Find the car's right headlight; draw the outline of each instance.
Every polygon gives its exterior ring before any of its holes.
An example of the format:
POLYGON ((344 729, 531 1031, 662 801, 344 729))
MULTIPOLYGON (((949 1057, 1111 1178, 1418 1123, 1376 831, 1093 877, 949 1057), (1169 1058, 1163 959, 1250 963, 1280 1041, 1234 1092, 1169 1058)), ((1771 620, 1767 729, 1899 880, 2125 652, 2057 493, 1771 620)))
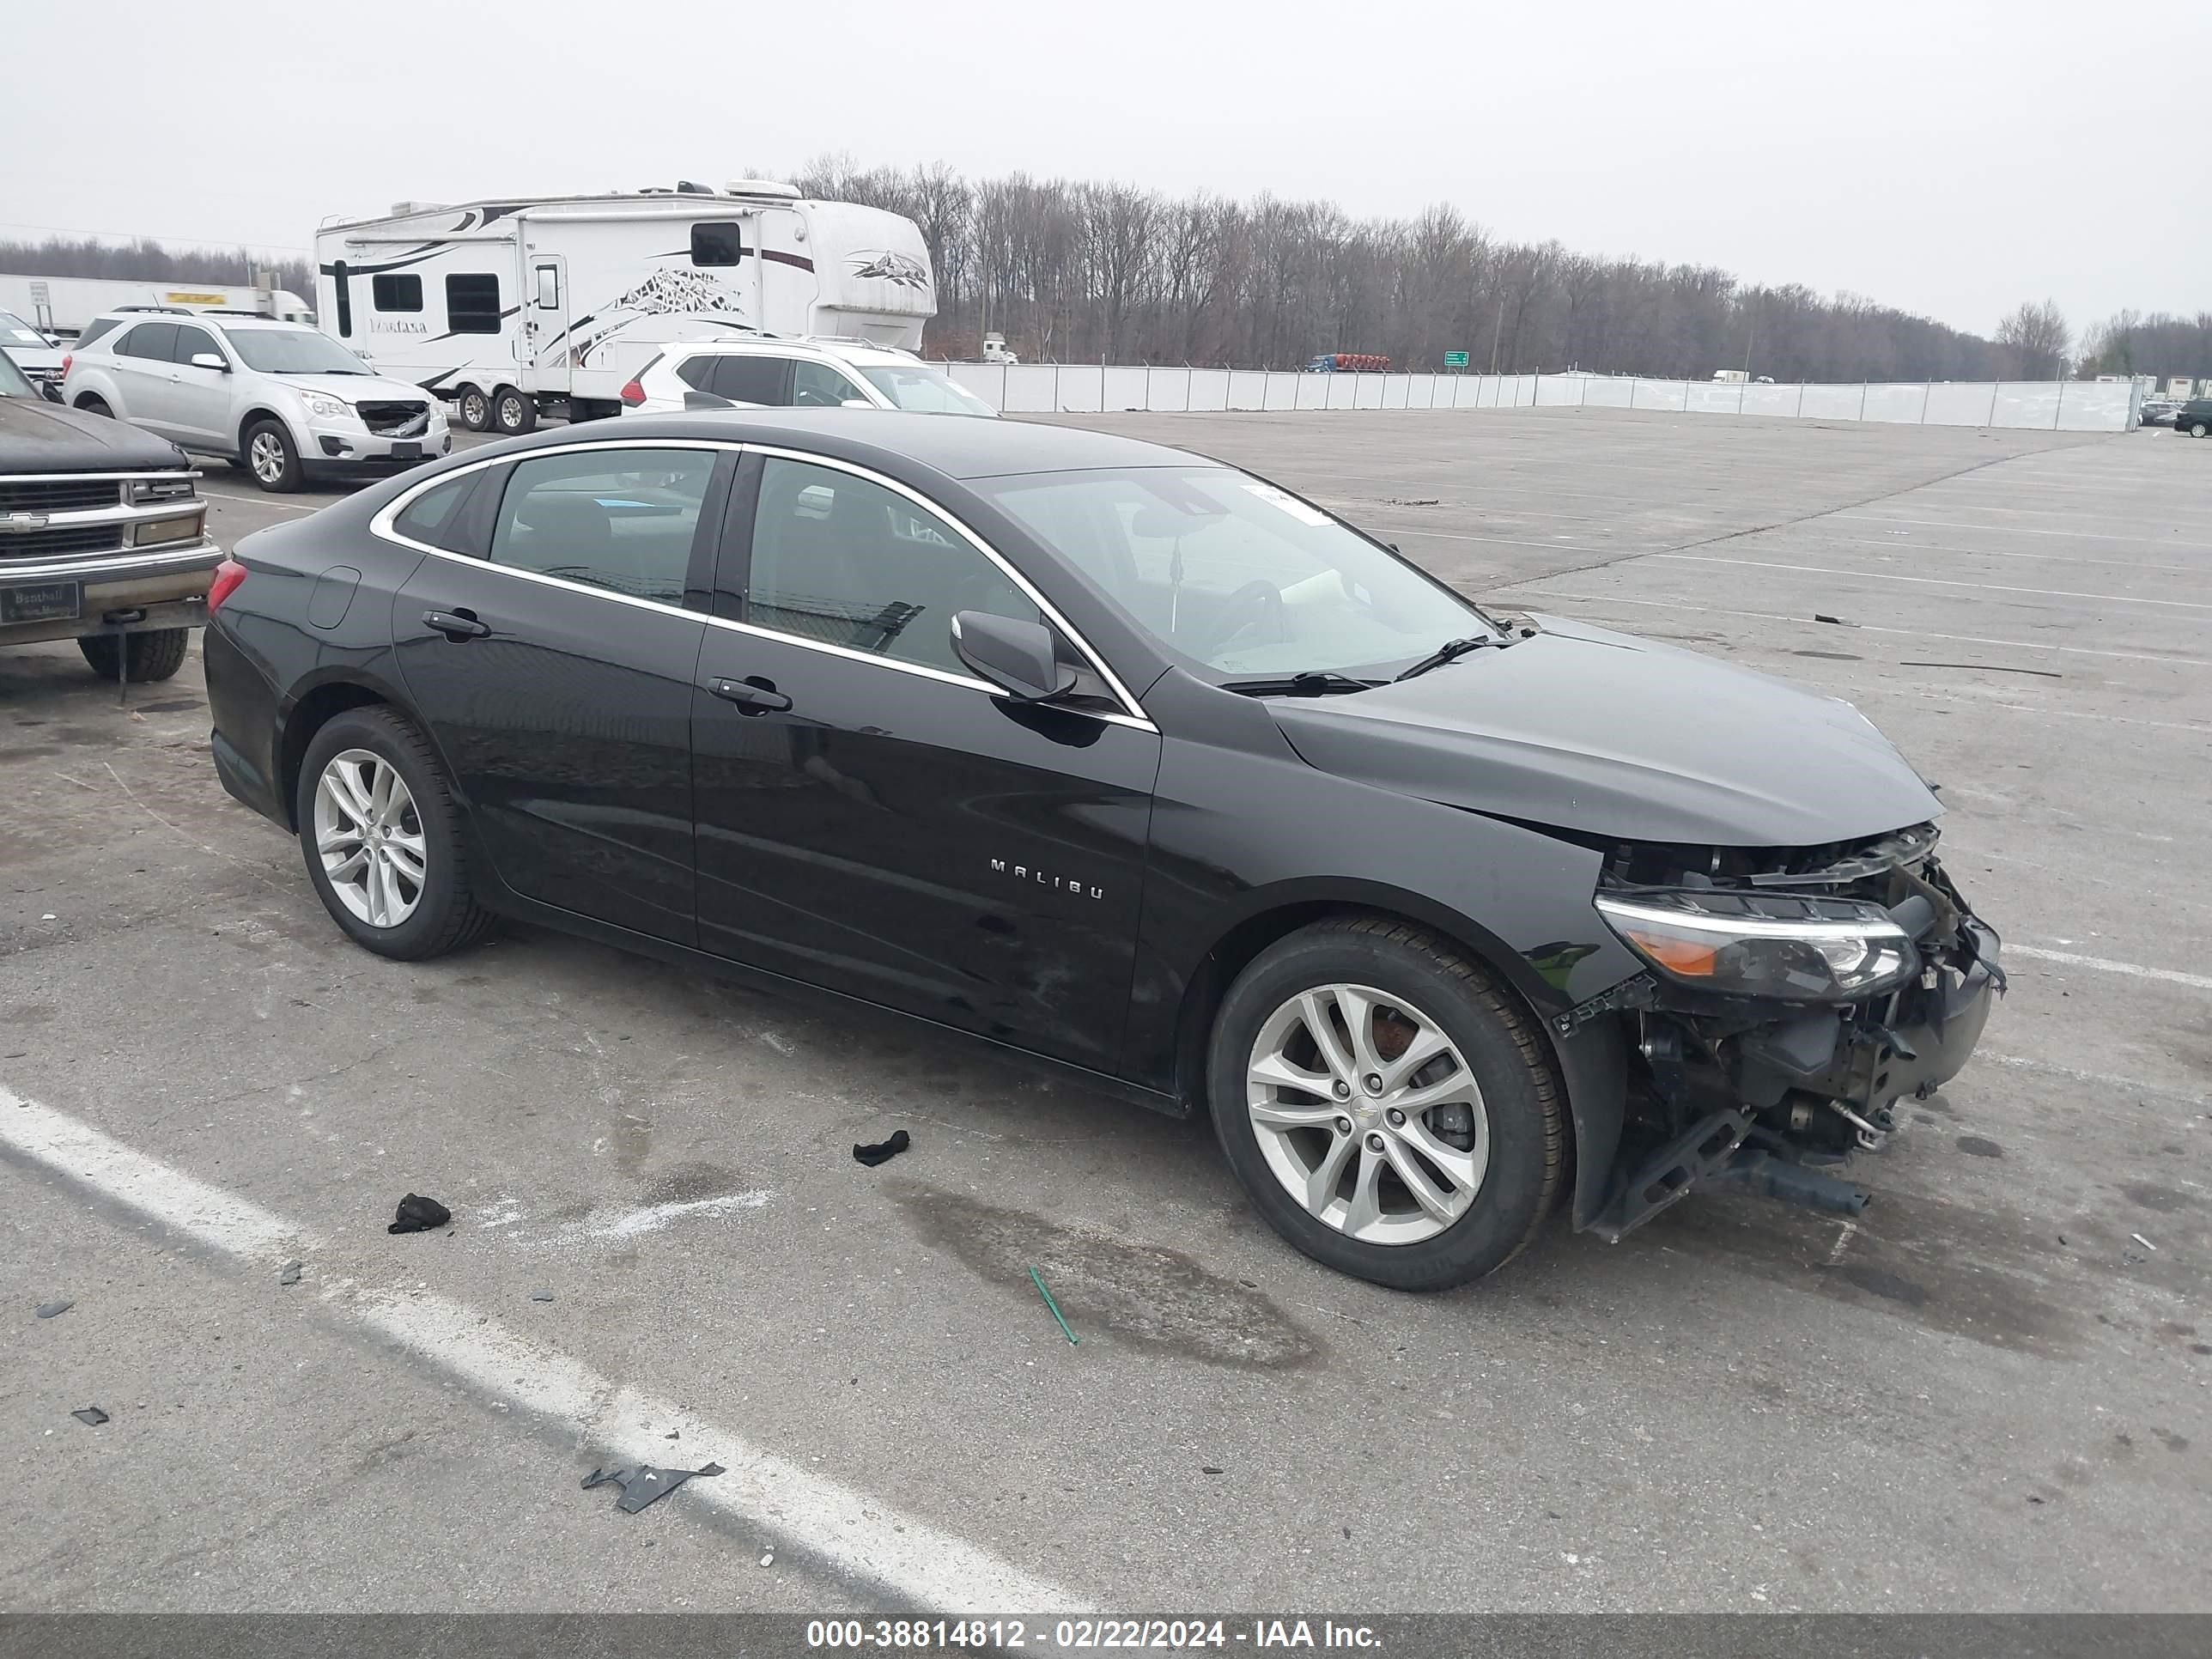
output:
POLYGON ((350 407, 340 399, 317 392, 304 392, 300 394, 303 403, 311 414, 325 418, 342 418, 351 413, 350 407))
POLYGON ((1881 907, 1859 901, 1703 890, 1597 896, 1595 906, 1611 927, 1644 960, 1676 982, 1723 994, 1819 1002, 1855 1001, 1901 984, 1919 970, 1918 955, 1909 935, 1881 907))

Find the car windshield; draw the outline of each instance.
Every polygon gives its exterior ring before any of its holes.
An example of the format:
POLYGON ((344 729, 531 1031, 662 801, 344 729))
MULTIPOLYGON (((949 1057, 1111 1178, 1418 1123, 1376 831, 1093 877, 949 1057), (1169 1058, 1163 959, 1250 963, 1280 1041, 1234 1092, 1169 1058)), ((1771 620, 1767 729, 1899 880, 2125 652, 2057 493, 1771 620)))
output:
POLYGON ((32 398, 39 395, 21 370, 3 351, 0 351, 0 396, 32 398))
POLYGON ((977 482, 1003 509, 1081 570, 1167 647, 1227 679, 1311 673, 1376 680, 1428 656, 1449 641, 1495 635, 1498 628, 1472 604, 1375 543, 1281 489, 1228 467, 1168 467, 1007 476, 977 482))
POLYGON ((260 372, 282 374, 308 374, 368 375, 374 373, 349 349, 319 333, 302 330, 255 328, 226 330, 226 335, 234 350, 249 368, 260 372))
POLYGON ((911 411, 990 415, 997 413, 988 402, 963 388, 941 371, 920 364, 861 367, 860 372, 900 409, 911 411))
POLYGON ((20 318, 10 313, 0 311, 0 346, 46 347, 48 343, 45 337, 20 318))

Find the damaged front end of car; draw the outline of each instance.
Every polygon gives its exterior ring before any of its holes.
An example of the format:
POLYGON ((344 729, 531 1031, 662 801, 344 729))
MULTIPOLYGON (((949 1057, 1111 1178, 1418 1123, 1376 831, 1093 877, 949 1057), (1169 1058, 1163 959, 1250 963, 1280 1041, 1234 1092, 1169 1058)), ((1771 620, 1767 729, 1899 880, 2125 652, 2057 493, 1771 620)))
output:
POLYGON ((1623 1139, 1594 1213, 1577 1218, 1608 1240, 1616 1240, 1698 1187, 1736 1186, 1814 1208, 1856 1214, 1868 1194, 1828 1171, 1855 1151, 1878 1151, 1895 1127, 1898 1101, 1927 1095, 1958 1073, 1974 1047, 2004 980, 1996 933, 1973 914, 1935 856, 1939 831, 1927 823, 1853 843, 1783 850, 1620 843, 1609 847, 1595 904, 1606 924, 1644 963, 1645 971, 1553 1020, 1563 1039, 1596 1022, 1612 1022, 1630 1051, 1623 1139))

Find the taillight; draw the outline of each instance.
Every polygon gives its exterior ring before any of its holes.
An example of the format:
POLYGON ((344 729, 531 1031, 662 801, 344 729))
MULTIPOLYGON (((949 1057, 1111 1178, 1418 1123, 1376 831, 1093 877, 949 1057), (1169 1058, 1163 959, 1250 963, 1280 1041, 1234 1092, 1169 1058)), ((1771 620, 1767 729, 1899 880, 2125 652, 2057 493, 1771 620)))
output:
POLYGON ((620 389, 619 397, 623 403, 633 407, 641 405, 647 399, 647 393, 637 379, 632 379, 620 389))
POLYGON ((207 609, 211 616, 247 577, 247 567, 229 557, 226 557, 216 567, 207 598, 207 609))
POLYGON ((65 354, 62 359, 61 368, 63 374, 66 375, 73 362, 73 354, 65 354))

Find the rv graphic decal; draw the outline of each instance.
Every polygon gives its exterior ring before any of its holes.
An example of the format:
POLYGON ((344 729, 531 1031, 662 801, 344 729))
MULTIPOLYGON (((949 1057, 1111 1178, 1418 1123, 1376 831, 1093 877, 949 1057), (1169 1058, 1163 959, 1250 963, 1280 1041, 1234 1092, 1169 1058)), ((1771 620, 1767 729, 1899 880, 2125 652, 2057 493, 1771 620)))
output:
POLYGON ((854 274, 858 277, 884 279, 898 285, 925 291, 931 286, 926 267, 910 256, 892 251, 880 251, 857 254, 854 259, 854 274))
POLYGON ((629 308, 648 315, 701 312, 744 313, 743 300, 705 271, 679 269, 658 271, 619 297, 605 309, 629 308))

